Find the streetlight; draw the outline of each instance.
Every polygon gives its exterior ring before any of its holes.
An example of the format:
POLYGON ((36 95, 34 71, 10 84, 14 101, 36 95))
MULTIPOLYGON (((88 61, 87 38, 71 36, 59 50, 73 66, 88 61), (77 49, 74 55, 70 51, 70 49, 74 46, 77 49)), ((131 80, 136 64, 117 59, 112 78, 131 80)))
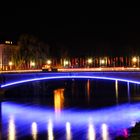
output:
POLYGON ((34 67, 35 66, 35 62, 31 61, 30 64, 31 67, 34 67))
POLYGON ((8 63, 11 71, 13 64, 13 62, 12 61, 8 61, 10 62, 8 63))
POLYGON ((135 67, 138 65, 139 61, 138 57, 133 57, 132 60, 132 66, 135 67))
POLYGON ((101 60, 101 64, 104 65, 105 64, 105 60, 101 60))
POLYGON ((9 64, 9 66, 12 66, 13 64, 14 63, 10 61, 9 64))
POLYGON ((47 64, 49 65, 53 62, 51 60, 47 60, 47 64))
POLYGON ((68 66, 69 62, 68 60, 64 60, 64 67, 67 66, 68 66))
POLYGON ((104 58, 105 59, 101 59, 100 62, 100 66, 105 66, 106 64, 106 59, 104 58))
POLYGON ((93 62, 92 58, 90 58, 87 60, 88 64, 91 64, 93 62))
POLYGON ((137 62, 137 58, 135 57, 133 57, 132 60, 133 63, 136 63, 137 62))

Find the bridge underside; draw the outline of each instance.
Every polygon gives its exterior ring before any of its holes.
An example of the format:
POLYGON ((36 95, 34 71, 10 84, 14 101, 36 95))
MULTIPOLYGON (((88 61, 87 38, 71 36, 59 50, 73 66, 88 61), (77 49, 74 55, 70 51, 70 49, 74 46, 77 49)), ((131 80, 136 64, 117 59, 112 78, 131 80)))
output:
POLYGON ((120 81, 133 83, 140 84, 140 72, 55 72, 43 73, 39 72, 41 73, 25 73, 5 74, 1 74, 0 77, 1 81, 0 79, 1 88, 4 88, 9 87, 15 85, 24 83, 29 82, 43 80, 60 79, 75 79, 73 78, 82 79, 97 79, 112 80, 116 80, 120 81))

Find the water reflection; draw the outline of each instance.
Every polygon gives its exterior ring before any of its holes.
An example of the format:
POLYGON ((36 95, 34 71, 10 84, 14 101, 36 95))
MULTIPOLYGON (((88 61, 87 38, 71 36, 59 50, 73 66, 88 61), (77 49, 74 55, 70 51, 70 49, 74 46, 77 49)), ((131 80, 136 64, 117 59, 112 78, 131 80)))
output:
POLYGON ((113 135, 117 133, 117 131, 123 131, 123 134, 127 135, 127 132, 122 130, 124 130, 124 128, 129 128, 134 120, 136 122, 140 120, 140 103, 136 104, 129 104, 119 105, 115 107, 107 108, 96 110, 87 111, 71 110, 63 110, 63 114, 62 112, 59 121, 55 118, 55 114, 53 109, 47 108, 44 109, 40 107, 38 108, 35 106, 26 106, 8 102, 4 102, 3 104, 2 102, 3 117, 3 124, 5 124, 9 120, 8 127, 7 129, 6 125, 5 125, 3 130, 5 135, 8 129, 8 140, 15 140, 16 138, 16 126, 18 129, 18 136, 23 134, 27 135, 31 135, 33 140, 35 140, 39 139, 38 135, 42 132, 46 132, 46 129, 47 119, 48 121, 47 129, 48 133, 46 134, 49 140, 53 140, 55 135, 61 132, 64 134, 60 134, 60 138, 61 137, 68 140, 75 138, 75 133, 80 133, 79 138, 84 135, 87 134, 87 139, 92 140, 90 139, 94 140, 97 138, 102 137, 102 140, 110 140, 113 132, 113 135), (23 130, 23 126, 25 127, 24 128, 29 126, 31 123, 31 126, 32 132, 31 132, 27 130, 23 130), (43 126, 38 129, 38 125, 42 125, 43 123, 43 126), (98 128, 98 126, 101 127, 101 132, 98 128), (15 127, 15 121, 18 122, 15 127), (89 121, 89 116, 91 117, 90 120, 90 124, 89 121), (92 120, 94 120, 94 124, 93 126, 92 120), (27 114, 26 117, 22 117, 26 114, 27 114), (15 117, 8 117, 12 115, 15 117), (88 125, 88 132, 87 129, 87 123, 88 125), (96 133, 94 128, 94 127, 96 128, 96 133), (109 125, 110 131, 108 128, 109 125), (102 122, 106 122, 106 124, 104 123, 102 122), (78 132, 76 131, 74 130, 78 130, 78 132), (73 124, 73 126, 70 125, 73 124), (111 136, 109 134, 110 132, 111 136), (115 116, 120 116, 118 117, 115 116), (34 120, 35 122, 32 121, 34 120))
POLYGON ((94 127, 92 123, 89 123, 88 130, 88 140, 95 140, 96 139, 96 135, 94 127))
POLYGON ((32 132, 32 136, 33 140, 37 140, 37 123, 35 122, 33 122, 31 128, 32 132))
MULTIPOLYGON (((2 102, 2 122, 3 126, 1 131, 6 139, 8 134, 8 140, 15 140, 16 138, 20 138, 28 136, 34 140, 41 139, 41 138, 50 140, 59 139, 64 139, 68 140, 77 139, 81 139, 96 140, 94 139, 106 140, 113 139, 116 134, 120 133, 127 137, 127 132, 126 128, 129 128, 133 122, 140 121, 140 103, 135 104, 118 104, 118 99, 118 94, 120 94, 119 98, 122 102, 122 93, 126 92, 128 93, 124 94, 126 99, 128 94, 128 100, 130 100, 130 87, 130 83, 127 83, 127 92, 126 90, 126 82, 125 87, 121 88, 121 82, 116 81, 111 82, 111 88, 104 88, 107 90, 112 90, 110 96, 106 96, 106 94, 102 94, 102 92, 108 92, 104 90, 99 90, 101 93, 98 91, 99 84, 97 87, 96 84, 100 82, 95 82, 95 91, 92 87, 92 81, 88 80, 82 84, 78 81, 72 81, 72 85, 68 83, 69 87, 65 89, 65 93, 67 92, 68 94, 64 94, 64 88, 54 90, 54 97, 52 102, 52 95, 47 94, 47 100, 45 99, 42 107, 42 100, 38 98, 38 102, 33 103, 32 101, 28 102, 29 101, 23 103, 11 102, 6 101, 2 102), (98 104, 105 102, 107 100, 101 100, 105 97, 113 99, 113 104, 117 104, 119 105, 110 107, 111 106, 104 106, 104 108, 98 109, 98 104), (89 107, 87 110, 86 105, 84 107, 84 103, 87 103, 87 100, 90 101, 89 107), (93 89, 95 94, 94 98, 92 97, 92 93, 93 89), (66 102, 68 107, 63 109, 66 102), (56 114, 60 114, 58 120, 56 114), (116 99, 114 102, 114 97, 116 94, 116 99), (26 113, 26 117, 22 117, 25 115, 26 113), (14 117, 8 117, 12 115, 14 117), (90 121, 88 120, 90 116, 90 121)), ((131 93, 133 88, 131 86, 131 93)))
MULTIPOLYGON (((1 108, 1 99, 0 99, 0 140, 2 139, 2 108, 1 108)), ((1 97, 0 97, 1 98, 1 97)))
POLYGON ((71 140, 72 139, 71 128, 71 124, 68 122, 66 122, 66 140, 71 140))
POLYGON ((118 80, 116 80, 115 83, 115 87, 116 99, 116 104, 118 104, 118 80))
POLYGON ((16 131, 14 117, 12 116, 10 116, 8 128, 8 140, 16 140, 16 131))
POLYGON ((53 124, 51 120, 49 120, 48 125, 48 140, 53 140, 54 139, 53 132, 53 124))
POLYGON ((124 137, 127 138, 128 138, 128 130, 126 129, 123 130, 124 134, 124 137))
POLYGON ((106 124, 102 124, 102 139, 105 140, 109 140, 108 127, 106 124))
POLYGON ((89 103, 90 100, 90 80, 88 78, 87 82, 86 87, 87 85, 87 97, 89 103))
POLYGON ((127 82, 127 92, 128 98, 128 102, 130 102, 130 84, 131 83, 127 82))
POLYGON ((55 112, 56 114, 60 114, 61 111, 64 105, 64 89, 56 89, 58 90, 54 90, 54 104, 55 112))

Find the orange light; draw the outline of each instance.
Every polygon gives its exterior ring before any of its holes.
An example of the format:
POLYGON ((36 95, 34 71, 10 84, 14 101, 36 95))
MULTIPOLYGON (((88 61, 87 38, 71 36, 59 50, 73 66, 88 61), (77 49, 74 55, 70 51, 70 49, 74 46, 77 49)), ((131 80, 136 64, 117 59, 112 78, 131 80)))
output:
POLYGON ((64 95, 64 89, 56 89, 58 90, 54 90, 54 103, 55 111, 56 113, 60 113, 63 107, 64 97, 63 93, 64 95))

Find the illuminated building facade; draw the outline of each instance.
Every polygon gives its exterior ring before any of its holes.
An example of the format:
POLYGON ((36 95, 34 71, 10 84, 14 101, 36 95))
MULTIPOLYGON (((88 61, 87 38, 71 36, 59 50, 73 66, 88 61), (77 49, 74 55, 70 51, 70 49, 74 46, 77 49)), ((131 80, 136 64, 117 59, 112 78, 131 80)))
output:
POLYGON ((5 43, 1 44, 0 45, 0 70, 8 70, 9 68, 9 63, 11 60, 12 55, 14 50, 14 46, 11 41, 5 41, 5 43))

